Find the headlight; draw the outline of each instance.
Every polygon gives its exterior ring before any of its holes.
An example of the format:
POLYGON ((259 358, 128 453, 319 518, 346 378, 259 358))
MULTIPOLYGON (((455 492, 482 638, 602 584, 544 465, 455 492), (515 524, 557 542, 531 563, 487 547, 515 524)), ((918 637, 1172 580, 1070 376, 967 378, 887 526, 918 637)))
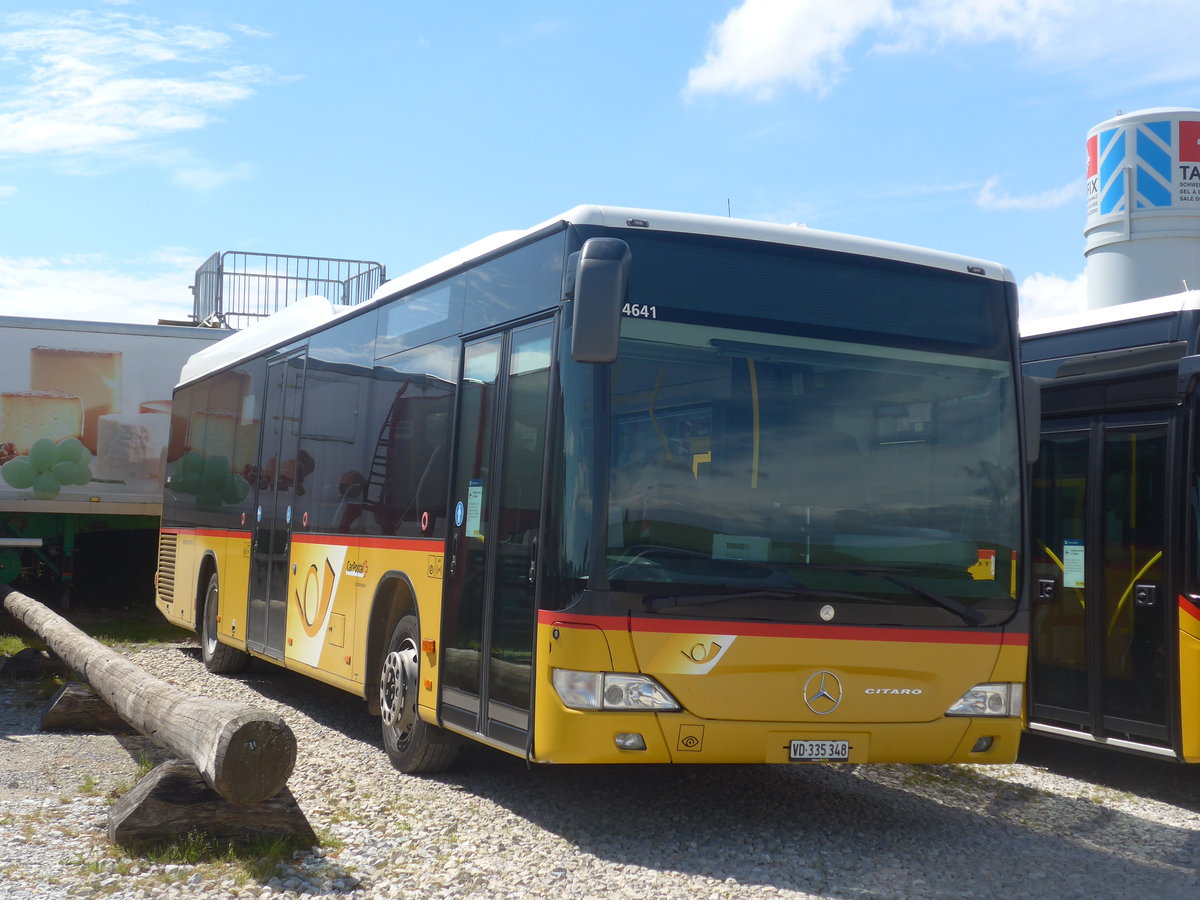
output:
POLYGON ((675 711, 681 708, 678 702, 652 677, 636 674, 601 672, 591 672, 557 669, 553 673, 553 684, 563 703, 571 709, 594 710, 675 711))
POLYGON ((979 684, 967 692, 946 711, 946 716, 1001 717, 1021 716, 1023 699, 1023 685, 1008 683, 979 684))

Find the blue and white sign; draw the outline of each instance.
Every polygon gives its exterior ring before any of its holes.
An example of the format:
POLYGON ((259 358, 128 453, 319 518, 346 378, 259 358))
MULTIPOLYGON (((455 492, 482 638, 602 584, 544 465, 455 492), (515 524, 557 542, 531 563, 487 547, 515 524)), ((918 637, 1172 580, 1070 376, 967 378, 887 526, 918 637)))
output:
POLYGON ((464 505, 461 500, 456 503, 454 514, 455 527, 461 527, 464 521, 464 505))

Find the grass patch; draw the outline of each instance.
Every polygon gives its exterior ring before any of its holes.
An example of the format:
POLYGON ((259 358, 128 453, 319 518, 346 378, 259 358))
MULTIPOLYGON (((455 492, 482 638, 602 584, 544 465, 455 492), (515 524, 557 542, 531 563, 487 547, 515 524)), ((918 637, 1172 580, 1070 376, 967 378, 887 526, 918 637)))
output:
POLYGON ((0 656, 12 656, 29 646, 22 638, 12 635, 0 635, 0 656))
POLYGON ((193 633, 178 627, 162 619, 157 620, 147 619, 145 620, 115 620, 85 624, 77 626, 94 639, 107 646, 113 647, 134 644, 161 643, 173 643, 195 637, 193 633))
MULTIPOLYGON (((81 621, 71 623, 83 632, 105 646, 116 648, 133 645, 163 643, 174 643, 195 638, 195 634, 172 624, 159 616, 138 616, 127 618, 109 618, 81 621)), ((0 656, 12 656, 26 648, 48 649, 45 643, 34 633, 25 631, 19 634, 0 634, 0 656)))
POLYGON ((264 882, 274 876, 278 863, 291 861, 294 851, 310 848, 306 842, 284 838, 266 838, 245 842, 222 841, 202 832, 194 831, 176 839, 142 845, 135 850, 152 864, 197 866, 224 865, 234 869, 233 879, 243 883, 248 880, 264 882))
POLYGON ((34 680, 22 682, 22 691, 25 695, 24 707, 28 709, 41 708, 66 682, 68 677, 61 675, 45 675, 34 680))

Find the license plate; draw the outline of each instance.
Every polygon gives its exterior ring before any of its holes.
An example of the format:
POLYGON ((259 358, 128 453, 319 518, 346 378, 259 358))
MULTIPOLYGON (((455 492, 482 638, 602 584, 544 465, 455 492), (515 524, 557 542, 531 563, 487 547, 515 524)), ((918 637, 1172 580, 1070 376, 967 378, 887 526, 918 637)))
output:
POLYGON ((790 742, 789 760, 794 761, 830 762, 843 761, 849 761, 849 740, 794 740, 790 742))

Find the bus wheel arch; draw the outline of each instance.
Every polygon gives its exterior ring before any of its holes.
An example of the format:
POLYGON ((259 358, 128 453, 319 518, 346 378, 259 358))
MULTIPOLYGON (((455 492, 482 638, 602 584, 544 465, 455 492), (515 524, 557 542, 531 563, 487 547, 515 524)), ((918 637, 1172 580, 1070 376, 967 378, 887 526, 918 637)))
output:
POLYGON ((249 658, 245 652, 220 642, 217 635, 219 590, 220 578, 215 560, 209 553, 202 564, 200 577, 197 624, 200 640, 202 661, 209 672, 219 674, 239 672, 247 665, 249 658))

